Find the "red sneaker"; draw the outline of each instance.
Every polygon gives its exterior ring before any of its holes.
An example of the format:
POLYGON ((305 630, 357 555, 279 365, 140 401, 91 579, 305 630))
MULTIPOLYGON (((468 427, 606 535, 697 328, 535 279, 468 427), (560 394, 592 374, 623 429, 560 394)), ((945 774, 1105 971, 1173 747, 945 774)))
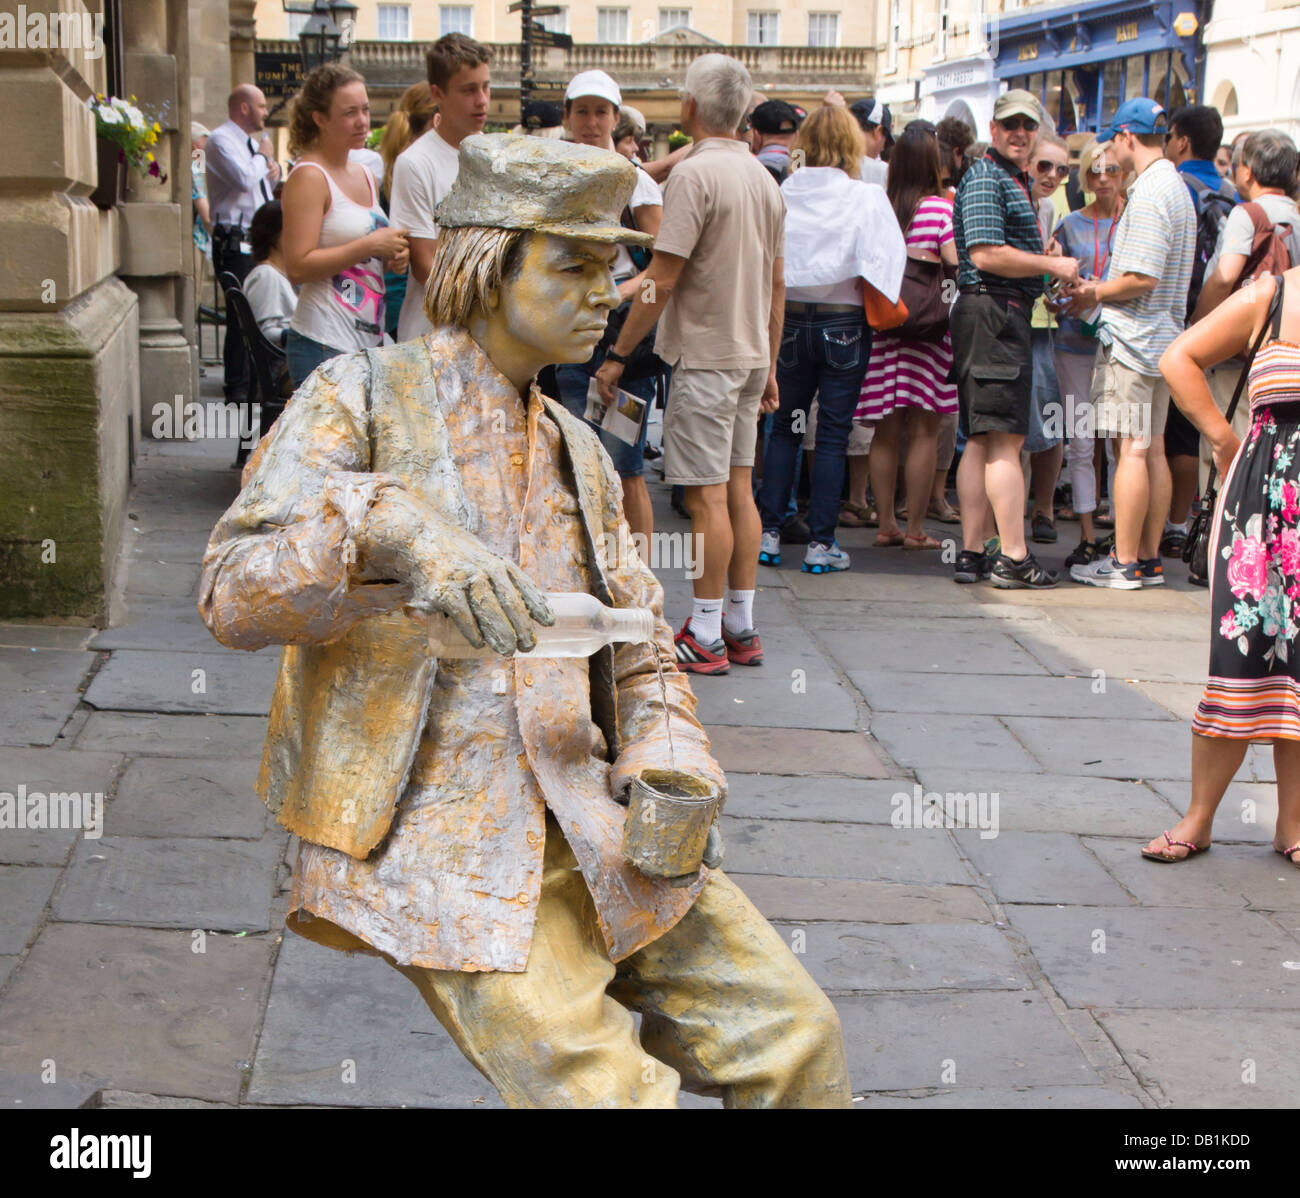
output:
POLYGON ((737 665, 756 666, 762 664, 763 656, 760 638, 754 629, 750 629, 740 634, 731 634, 723 624, 722 634, 727 656, 730 662, 737 665))
POLYGON ((678 671, 710 675, 727 673, 730 669, 726 643, 721 639, 711 645, 702 645, 690 631, 689 617, 682 629, 674 638, 676 661, 678 671))

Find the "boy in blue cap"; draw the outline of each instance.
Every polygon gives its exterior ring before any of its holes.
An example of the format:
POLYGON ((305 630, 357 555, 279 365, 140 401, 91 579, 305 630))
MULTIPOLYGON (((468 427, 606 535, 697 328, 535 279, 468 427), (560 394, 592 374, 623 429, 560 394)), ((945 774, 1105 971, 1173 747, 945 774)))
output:
POLYGON ((1192 198, 1173 164, 1163 156, 1168 119, 1163 107, 1151 99, 1137 98, 1120 105, 1109 128, 1097 138, 1123 172, 1137 174, 1116 232, 1106 280, 1081 281, 1072 291, 1071 315, 1084 315, 1101 306, 1098 355, 1093 377, 1092 398, 1097 435, 1118 437, 1118 459, 1112 484, 1116 547, 1110 556, 1070 568, 1073 580, 1092 586, 1132 589, 1164 583, 1159 547, 1171 498, 1172 484, 1163 437, 1170 396, 1158 366, 1162 353, 1183 329, 1195 247, 1196 213, 1192 198))

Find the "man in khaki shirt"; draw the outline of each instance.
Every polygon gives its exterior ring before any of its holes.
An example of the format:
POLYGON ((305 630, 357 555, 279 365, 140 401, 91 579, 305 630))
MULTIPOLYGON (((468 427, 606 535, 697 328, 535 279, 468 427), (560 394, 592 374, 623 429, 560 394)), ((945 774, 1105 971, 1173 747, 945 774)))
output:
POLYGON ((752 613, 761 528, 751 485, 759 413, 777 408, 775 361, 784 309, 783 259, 784 208, 778 187, 744 142, 735 136, 752 96, 752 83, 744 65, 722 54, 706 54, 691 62, 683 91, 681 125, 695 143, 665 184, 663 218, 638 305, 633 306, 618 341, 597 374, 602 396, 610 401, 623 369, 620 362, 659 319, 656 352, 674 368, 664 426, 665 482, 682 485, 703 567, 694 585, 693 612, 675 639, 678 670, 708 674, 727 673, 730 664, 759 665, 763 654, 752 613))

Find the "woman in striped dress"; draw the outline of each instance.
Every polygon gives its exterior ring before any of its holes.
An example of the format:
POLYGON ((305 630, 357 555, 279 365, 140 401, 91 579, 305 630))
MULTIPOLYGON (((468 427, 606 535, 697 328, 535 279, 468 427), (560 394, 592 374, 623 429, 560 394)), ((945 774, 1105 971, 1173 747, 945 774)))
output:
MULTIPOLYGON (((876 546, 902 546, 908 549, 938 549, 941 543, 927 534, 923 524, 933 486, 938 438, 942 417, 958 411, 957 385, 945 381, 953 359, 950 332, 939 342, 909 341, 886 333, 876 337, 854 418, 857 424, 876 424, 870 451, 869 471, 879 519, 876 546), (899 462, 899 447, 905 420, 910 438, 903 472, 907 499, 907 533, 900 532, 894 512, 899 462)), ((957 258, 953 233, 953 206, 943 186, 938 144, 933 127, 924 121, 911 123, 897 140, 890 163, 887 193, 906 238, 908 256, 956 266, 957 258)))
POLYGON ((1192 786, 1188 815, 1143 848, 1143 855, 1161 861, 1181 861, 1209 847, 1214 815, 1251 742, 1272 743, 1278 790, 1278 814, 1272 847, 1300 867, 1300 594, 1300 271, 1297 267, 1275 281, 1267 277, 1230 297, 1180 336, 1163 355, 1160 365, 1176 403, 1210 443, 1223 484, 1214 515, 1209 558, 1212 620, 1209 677, 1193 721, 1192 786), (1252 425, 1244 441, 1239 441, 1211 397, 1203 370, 1247 350, 1266 323, 1270 328, 1250 370, 1248 389, 1252 425))

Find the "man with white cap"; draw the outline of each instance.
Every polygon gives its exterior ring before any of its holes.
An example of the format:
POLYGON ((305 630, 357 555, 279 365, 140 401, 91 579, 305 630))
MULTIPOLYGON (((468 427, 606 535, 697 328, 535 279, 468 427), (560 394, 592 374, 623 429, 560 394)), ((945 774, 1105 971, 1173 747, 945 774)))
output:
MULTIPOLYGON (((604 431, 599 435, 622 481, 625 511, 633 534, 642 534, 648 544, 653 530, 653 508, 644 477, 644 448, 648 416, 663 363, 653 355, 653 329, 620 380, 621 389, 646 401, 636 442, 630 444, 604 431)), ((649 252, 636 246, 619 245, 612 267, 622 304, 611 315, 606 334, 587 363, 557 366, 556 377, 560 401, 577 416, 585 416, 590 384, 618 334, 649 263, 649 252)), ((578 73, 567 87, 564 102, 564 123, 573 141, 614 152, 614 131, 619 122, 622 98, 615 80, 599 69, 578 73)), ((663 201, 661 187, 638 167, 634 192, 620 220, 627 227, 655 237, 659 230, 663 201)))

